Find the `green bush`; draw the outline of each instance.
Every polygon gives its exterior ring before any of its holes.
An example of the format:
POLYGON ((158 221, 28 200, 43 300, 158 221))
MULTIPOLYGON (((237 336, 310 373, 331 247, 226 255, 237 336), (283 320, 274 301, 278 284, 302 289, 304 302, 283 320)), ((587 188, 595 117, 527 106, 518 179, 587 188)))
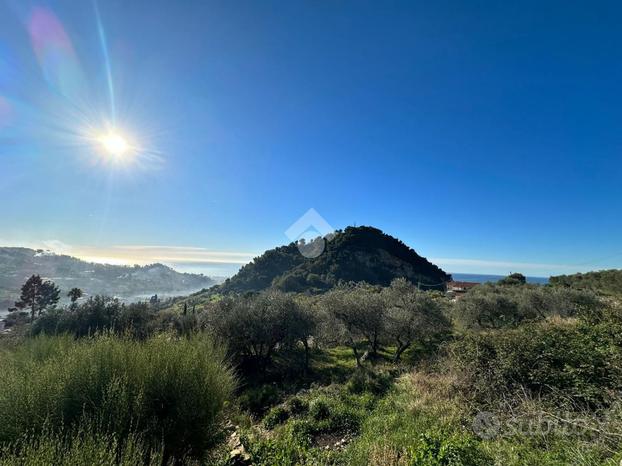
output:
POLYGON ((540 321, 552 316, 565 317, 571 317, 594 313, 603 307, 603 303, 591 292, 570 289, 532 285, 517 285, 513 286, 485 284, 477 286, 468 292, 465 296, 458 300, 454 308, 454 316, 456 321, 466 328, 483 329, 514 327, 522 323, 540 321))
POLYGON ((291 399, 284 405, 288 407, 295 406, 295 411, 300 413, 294 416, 290 410, 279 407, 272 410, 264 420, 264 425, 272 430, 268 435, 263 435, 255 429, 249 429, 242 436, 242 440, 251 456, 251 463, 258 465, 289 465, 348 464, 340 461, 342 447, 338 447, 334 444, 341 440, 345 442, 358 432, 362 421, 369 411, 368 394, 358 396, 349 394, 342 387, 333 386, 310 390, 306 397, 312 398, 310 403, 298 396, 291 399), (266 420, 270 425, 266 425, 266 420))
POLYGON ((282 406, 278 406, 271 409, 265 417, 263 421, 266 428, 271 429, 285 422, 290 416, 290 414, 288 410, 282 406))
POLYGON ((238 396, 238 403, 241 408, 248 411, 253 414, 260 414, 265 412, 267 408, 279 402, 281 395, 280 391, 273 385, 261 385, 257 387, 248 387, 238 396))
POLYGON ((31 331, 32 336, 43 334, 52 335, 68 333, 78 337, 82 337, 92 335, 98 332, 113 331, 119 334, 130 335, 139 339, 145 339, 153 332, 157 314, 153 311, 147 303, 134 303, 126 305, 113 298, 102 296, 93 296, 80 305, 66 309, 55 309, 47 311, 34 321, 31 331))
POLYGON ((383 399, 379 400, 375 407, 363 421, 359 432, 345 452, 345 464, 359 466, 394 466, 409 465, 426 466, 449 465, 485 465, 494 464, 481 449, 477 438, 468 432, 468 425, 452 399, 447 397, 452 390, 448 390, 448 382, 444 377, 434 376, 429 378, 421 374, 413 374, 399 379, 394 387, 383 399))
POLYGON ((28 312, 18 311, 9 312, 5 317, 4 316, 6 328, 10 328, 12 327, 24 325, 29 322, 30 317, 28 312))
POLYGON ((480 466, 489 464, 493 464, 491 458, 487 457, 480 448, 476 440, 467 434, 453 434, 448 432, 438 431, 429 431, 420 435, 415 445, 411 450, 410 466, 480 466))
POLYGON ((357 396, 353 396, 343 393, 325 394, 321 395, 310 402, 308 414, 305 417, 307 433, 310 435, 315 435, 323 433, 352 432, 358 431, 361 421, 369 405, 367 402, 367 395, 357 396))
POLYGON ((309 409, 309 403, 305 400, 299 397, 293 397, 287 401, 287 407, 291 414, 295 416, 300 415, 306 413, 309 409))
POLYGON ((393 382, 393 376, 390 374, 380 372, 376 372, 359 368, 349 379, 346 385, 347 390, 351 393, 356 394, 361 394, 367 392, 376 395, 382 395, 390 388, 393 382))
POLYGON ((331 464, 329 463, 316 461, 317 456, 315 451, 311 447, 310 440, 305 428, 300 428, 304 423, 304 421, 296 420, 282 427, 282 429, 276 436, 264 437, 253 435, 242 439, 251 457, 251 464, 258 466, 293 466, 319 464, 331 464))
POLYGON ((466 391, 478 395, 481 400, 491 400, 509 391, 526 389, 535 394, 547 394, 573 398, 574 402, 593 404, 607 403, 612 395, 622 388, 622 334, 619 327, 608 323, 594 325, 581 322, 559 321, 523 325, 515 329, 468 335, 449 346, 450 362, 462 372, 466 391))
POLYGON ((157 446, 165 438, 165 455, 182 456, 186 454, 199 455, 217 440, 219 415, 233 388, 234 381, 231 372, 223 360, 223 353, 204 337, 198 336, 188 339, 177 339, 164 335, 141 342, 108 335, 75 341, 61 337, 40 337, 27 341, 14 351, 0 354, 0 364, 3 368, 3 375, 0 379, 0 444, 14 442, 26 433, 40 433, 47 424, 57 429, 70 428, 88 420, 101 426, 101 431, 116 435, 122 438, 134 431, 142 433, 149 447, 157 446))
POLYGON ((323 424, 319 424, 320 430, 331 432, 354 432, 358 431, 363 416, 361 414, 358 407, 343 403, 338 405, 332 410, 327 423, 323 424))
POLYGON ((622 270, 613 270, 605 270, 571 275, 551 276, 549 282, 556 287, 571 287, 580 290, 588 290, 603 295, 619 297, 622 291, 622 270))
POLYGON ((109 466, 133 466, 137 465, 154 466, 161 466, 165 464, 164 458, 161 450, 149 450, 136 434, 131 434, 121 442, 117 436, 110 434, 104 434, 88 429, 79 431, 72 435, 65 436, 59 433, 47 433, 41 436, 26 436, 10 446, 0 448, 0 466, 41 466, 45 465, 66 466, 86 465, 109 466))
POLYGON ((329 404, 324 398, 319 398, 312 401, 309 408, 309 414, 313 419, 317 421, 324 420, 329 418, 331 413, 329 404))

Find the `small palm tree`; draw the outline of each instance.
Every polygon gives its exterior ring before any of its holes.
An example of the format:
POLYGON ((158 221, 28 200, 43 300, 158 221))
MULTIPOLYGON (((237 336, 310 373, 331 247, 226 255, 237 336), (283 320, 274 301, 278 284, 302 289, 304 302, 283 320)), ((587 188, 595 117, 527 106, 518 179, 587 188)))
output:
POLYGON ((68 293, 67 295, 70 299, 72 304, 75 304, 76 301, 83 296, 83 291, 79 288, 72 288, 68 293))

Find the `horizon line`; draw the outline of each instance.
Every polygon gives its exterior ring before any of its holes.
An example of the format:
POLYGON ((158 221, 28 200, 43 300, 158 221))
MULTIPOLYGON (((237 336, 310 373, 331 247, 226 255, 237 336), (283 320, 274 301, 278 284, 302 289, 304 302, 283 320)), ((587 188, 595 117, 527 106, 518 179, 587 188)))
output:
MULTIPOLYGON (((236 273, 233 269, 249 263, 263 253, 236 251, 222 251, 193 246, 155 245, 116 245, 99 247, 95 246, 71 245, 58 240, 47 240, 39 242, 25 242, 1 241, 8 247, 23 247, 35 250, 42 250, 56 254, 68 255, 84 261, 101 264, 133 266, 161 263, 176 269, 183 269, 184 265, 197 269, 202 265, 206 268, 228 266, 232 275, 236 273)), ((426 259, 444 269, 452 269, 459 267, 465 271, 455 271, 450 273, 463 274, 505 276, 513 272, 519 272, 534 278, 547 278, 551 276, 579 273, 609 269, 605 268, 591 267, 587 264, 558 264, 463 258, 431 257, 426 259)))

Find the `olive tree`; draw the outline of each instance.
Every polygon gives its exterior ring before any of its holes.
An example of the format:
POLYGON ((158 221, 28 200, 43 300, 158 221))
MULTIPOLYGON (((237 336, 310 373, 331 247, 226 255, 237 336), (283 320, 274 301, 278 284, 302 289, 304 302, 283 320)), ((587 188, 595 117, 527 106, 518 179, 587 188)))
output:
POLYGON ((314 328, 314 323, 312 315, 304 309, 289 295, 278 292, 268 292, 255 295, 232 298, 226 298, 211 304, 206 314, 207 318, 207 326, 211 328, 215 334, 225 339, 231 352, 236 356, 248 361, 257 361, 263 368, 269 363, 275 351, 281 348, 300 342, 308 349, 308 340, 314 328))
POLYGON ((332 321, 336 338, 351 348, 356 360, 357 366, 361 366, 361 356, 358 349, 363 343, 367 343, 370 353, 376 354, 380 344, 384 329, 384 320, 385 308, 382 295, 379 289, 365 284, 339 286, 327 293, 321 301, 321 306, 332 321))
POLYGON ((383 290, 383 295, 386 305, 386 319, 385 330, 386 334, 396 345, 394 360, 399 361, 403 352, 409 348, 415 341, 424 341, 432 339, 450 328, 450 323, 443 313, 439 298, 434 296, 434 292, 420 291, 412 283, 405 279, 399 278, 392 281, 390 286, 383 290))
POLYGON ((498 328, 517 325, 529 321, 540 321, 552 316, 573 317, 598 316, 604 309, 604 303, 593 294, 586 291, 528 284, 519 286, 495 285, 490 284, 479 286, 471 290, 463 297, 459 299, 455 306, 455 318, 467 328, 498 328))

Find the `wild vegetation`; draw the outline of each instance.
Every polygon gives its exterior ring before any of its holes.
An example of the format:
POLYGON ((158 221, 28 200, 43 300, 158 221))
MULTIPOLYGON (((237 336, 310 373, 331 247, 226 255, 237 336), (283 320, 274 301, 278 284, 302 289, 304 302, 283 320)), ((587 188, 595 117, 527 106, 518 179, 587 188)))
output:
POLYGON ((551 277, 550 283, 555 286, 585 290, 597 292, 603 295, 618 297, 622 294, 622 270, 604 270, 585 273, 580 273, 572 275, 564 275, 551 277))
POLYGON ((166 310, 154 302, 127 305, 106 297, 81 298, 77 289, 72 304, 59 308, 52 304, 39 308, 33 322, 20 324, 0 340, 3 376, 0 380, 0 464, 72 464, 359 465, 614 465, 622 459, 622 308, 608 296, 567 286, 530 286, 517 273, 495 284, 478 285, 456 300, 439 291, 424 291, 418 282, 398 277, 385 286, 342 281, 323 293, 286 293, 273 287, 263 292, 221 295, 191 307, 185 300, 166 310))

